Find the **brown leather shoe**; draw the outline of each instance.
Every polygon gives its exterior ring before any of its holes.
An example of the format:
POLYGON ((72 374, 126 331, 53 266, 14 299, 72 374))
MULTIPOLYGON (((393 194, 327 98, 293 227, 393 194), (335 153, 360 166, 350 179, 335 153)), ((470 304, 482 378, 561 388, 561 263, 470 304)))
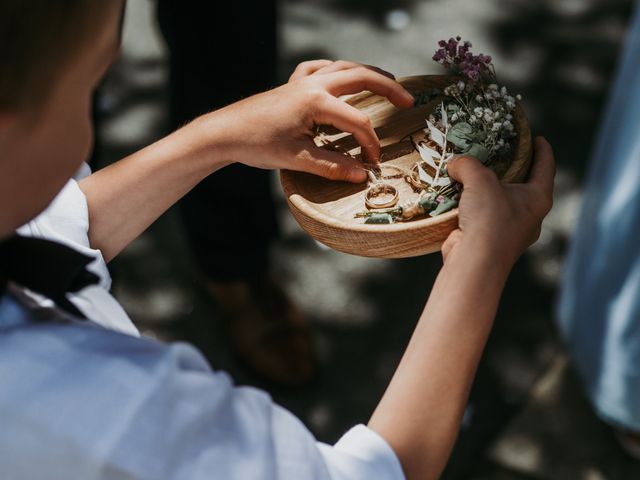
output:
POLYGON ((297 386, 308 382, 314 375, 315 371, 311 340, 308 328, 301 313, 288 298, 282 288, 266 276, 254 282, 238 281, 223 283, 208 283, 207 287, 224 312, 228 323, 229 335, 235 352, 241 361, 264 379, 283 386, 297 386))

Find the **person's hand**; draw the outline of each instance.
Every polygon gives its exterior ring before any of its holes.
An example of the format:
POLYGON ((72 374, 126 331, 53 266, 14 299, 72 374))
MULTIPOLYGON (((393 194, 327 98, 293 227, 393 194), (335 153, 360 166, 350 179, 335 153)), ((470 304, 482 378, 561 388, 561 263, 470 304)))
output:
POLYGON ((445 262, 450 254, 463 244, 483 247, 487 251, 495 253, 497 259, 503 260, 508 269, 524 250, 538 239, 543 219, 552 207, 555 170, 553 153, 550 144, 542 137, 537 137, 535 141, 533 162, 528 182, 520 184, 502 184, 494 173, 472 157, 460 157, 452 159, 448 165, 448 172, 452 178, 462 183, 464 187, 459 206, 459 227, 451 233, 443 245, 442 254, 445 262))
POLYGON ((379 141, 369 118, 364 114, 336 97, 368 90, 386 97, 398 108, 408 108, 414 105, 414 98, 389 74, 373 67, 347 62, 319 61, 302 63, 296 70, 287 84, 272 90, 243 100, 207 116, 213 124, 208 131, 216 131, 219 137, 217 141, 225 145, 225 154, 229 160, 260 168, 275 169, 288 169, 313 173, 330 179, 363 182, 367 177, 360 161, 344 154, 315 146, 314 139, 316 126, 322 124, 331 125, 342 131, 352 133, 362 148, 363 156, 368 162, 379 162, 380 150, 379 141))
POLYGON ((333 61, 324 59, 319 59, 317 60, 306 61, 299 64, 289 78, 289 83, 293 82, 302 78, 313 75, 320 75, 340 71, 348 70, 356 68, 363 68, 363 67, 386 76, 395 81, 395 76, 389 72, 377 67, 370 65, 362 64, 354 62, 342 60, 333 61))

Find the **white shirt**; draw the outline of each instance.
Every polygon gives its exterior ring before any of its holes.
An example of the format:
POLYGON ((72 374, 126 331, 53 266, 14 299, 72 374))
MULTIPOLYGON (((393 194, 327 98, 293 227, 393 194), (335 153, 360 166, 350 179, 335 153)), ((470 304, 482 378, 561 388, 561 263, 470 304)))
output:
MULTIPOLYGON (((163 344, 140 337, 128 316, 109 292, 110 277, 101 253, 90 247, 88 237, 88 209, 85 197, 73 179, 41 216, 19 230, 23 234, 57 240, 96 258, 89 268, 101 277, 101 284, 68 297, 92 322, 60 323, 64 315, 49 307, 47 323, 26 304, 7 294, 0 301, 0 418, 4 418, 0 436, 0 463, 7 478, 90 479, 96 478, 247 479, 404 479, 398 458, 383 438, 362 424, 354 427, 333 446, 317 442, 305 426, 289 412, 273 403, 267 393, 250 387, 235 387, 225 373, 213 372, 197 349, 183 343, 163 344)), ((51 307, 49 301, 27 292, 39 305, 51 307)))

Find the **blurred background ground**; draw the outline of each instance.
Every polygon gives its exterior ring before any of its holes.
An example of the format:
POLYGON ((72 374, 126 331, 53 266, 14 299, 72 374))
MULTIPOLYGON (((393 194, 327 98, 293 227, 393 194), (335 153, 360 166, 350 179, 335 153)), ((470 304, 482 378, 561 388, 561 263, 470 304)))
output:
MULTIPOLYGON (((281 74, 283 81, 299 61, 316 58, 342 58, 377 65, 400 75, 439 72, 431 57, 437 41, 457 34, 473 41, 475 50, 493 55, 501 81, 523 95, 534 133, 546 135, 555 148, 558 165, 555 206, 545 223, 540 241, 517 263, 506 288, 495 327, 481 365, 461 435, 445 477, 481 480, 551 479, 607 480, 640 478, 640 467, 619 451, 610 431, 594 415, 566 358, 554 328, 554 303, 567 244, 579 208, 582 182, 599 117, 615 67, 631 8, 629 0, 427 0, 423 1, 363 0, 284 0, 280 2, 281 74)), ((366 422, 396 366, 440 266, 439 255, 394 261, 359 258, 321 248, 296 226, 280 194, 279 200, 284 237, 273 249, 277 274, 310 321, 321 370, 317 382, 300 389, 274 389, 247 373, 229 351, 218 311, 201 286, 175 211, 168 212, 112 264, 116 294, 144 334, 167 340, 187 340, 202 349, 215 368, 229 371, 237 382, 267 388, 276 400, 299 416, 321 441, 333 442, 354 423, 366 422)), ((98 106, 101 119, 97 159, 102 166, 159 138, 167 130, 166 52, 156 28, 153 0, 128 0, 122 55, 105 82, 98 106)))

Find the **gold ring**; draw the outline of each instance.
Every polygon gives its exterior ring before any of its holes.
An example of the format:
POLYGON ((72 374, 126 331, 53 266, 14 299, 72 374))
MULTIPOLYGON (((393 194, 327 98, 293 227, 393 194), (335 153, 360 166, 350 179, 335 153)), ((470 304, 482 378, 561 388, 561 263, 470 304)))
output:
POLYGON ((399 196, 397 188, 387 183, 380 182, 370 186, 367 190, 365 196, 365 205, 370 209, 381 209, 393 207, 398 202, 399 196), (383 194, 393 194, 393 199, 383 202, 374 202, 374 198, 375 198, 383 194))
POLYGON ((408 175, 404 179, 411 185, 414 190, 418 191, 423 190, 429 187, 429 186, 421 180, 419 175, 418 168, 417 162, 412 168, 408 175))
POLYGON ((391 175, 383 176, 383 178, 388 179, 398 178, 402 178, 406 175, 406 171, 400 167, 397 166, 392 164, 386 164, 384 163, 379 165, 379 167, 382 174, 382 169, 386 169, 393 170, 397 173, 391 175))
POLYGON ((364 164, 364 168, 369 171, 380 177, 380 180, 397 179, 404 178, 407 174, 406 170, 396 165, 390 164, 380 163, 382 164, 364 164), (394 171, 396 173, 384 175, 383 169, 394 171))

